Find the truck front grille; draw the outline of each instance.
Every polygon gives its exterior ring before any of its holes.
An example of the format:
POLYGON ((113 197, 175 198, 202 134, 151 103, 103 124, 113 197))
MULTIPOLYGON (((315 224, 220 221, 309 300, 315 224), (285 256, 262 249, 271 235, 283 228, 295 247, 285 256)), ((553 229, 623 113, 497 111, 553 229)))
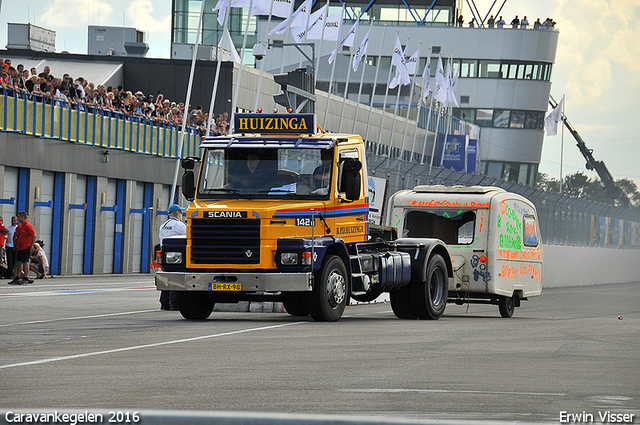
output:
POLYGON ((260 219, 193 219, 191 225, 191 263, 196 264, 258 264, 260 260, 260 219))

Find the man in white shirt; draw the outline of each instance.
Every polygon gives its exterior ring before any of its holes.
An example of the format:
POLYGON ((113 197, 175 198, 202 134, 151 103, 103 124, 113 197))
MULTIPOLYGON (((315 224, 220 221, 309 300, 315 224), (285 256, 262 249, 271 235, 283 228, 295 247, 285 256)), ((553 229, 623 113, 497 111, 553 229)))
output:
MULTIPOLYGON (((168 218, 161 226, 159 232, 159 237, 161 245, 164 238, 170 236, 175 236, 186 235, 186 226, 182 221, 182 213, 185 209, 176 204, 172 204, 168 210, 168 218)), ((169 310, 173 311, 178 310, 176 295, 174 291, 166 291, 162 290, 160 296, 161 310, 169 310)))

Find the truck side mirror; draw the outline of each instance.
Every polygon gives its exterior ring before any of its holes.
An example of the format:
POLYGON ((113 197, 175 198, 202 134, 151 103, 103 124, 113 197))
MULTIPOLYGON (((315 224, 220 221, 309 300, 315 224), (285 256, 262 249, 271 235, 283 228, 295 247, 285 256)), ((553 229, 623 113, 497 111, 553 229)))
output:
POLYGON ((182 191, 183 195, 187 200, 192 201, 195 199, 195 177, 193 171, 189 170, 184 173, 182 177, 182 191))
POLYGON ((195 168, 196 162, 200 162, 200 158, 198 157, 187 157, 181 159, 181 166, 186 170, 192 170, 195 168))
POLYGON ((349 201, 355 201, 360 199, 361 187, 361 178, 360 171, 362 167, 362 163, 358 159, 350 158, 345 158, 342 168, 342 175, 340 189, 339 191, 345 193, 345 198, 349 201))

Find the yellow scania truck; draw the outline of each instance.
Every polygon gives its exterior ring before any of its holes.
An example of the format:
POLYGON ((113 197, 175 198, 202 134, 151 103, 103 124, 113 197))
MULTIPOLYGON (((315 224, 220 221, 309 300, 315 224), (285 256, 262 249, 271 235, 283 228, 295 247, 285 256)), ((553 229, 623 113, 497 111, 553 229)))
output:
POLYGON ((181 163, 185 169, 182 184, 183 194, 191 203, 187 210, 187 236, 165 238, 160 249, 162 270, 155 275, 157 289, 177 291, 180 312, 185 319, 200 320, 208 319, 216 302, 263 301, 281 301, 290 315, 309 316, 318 321, 337 321, 351 298, 360 301, 372 300, 389 291, 392 308, 397 317, 407 319, 438 319, 444 312, 453 271, 450 255, 443 241, 432 238, 405 238, 385 241, 381 233, 370 232, 365 149, 361 136, 353 134, 333 134, 317 131, 313 114, 236 114, 234 123, 237 134, 202 139, 202 159, 185 158, 181 163), (199 173, 193 170, 199 161, 199 173))

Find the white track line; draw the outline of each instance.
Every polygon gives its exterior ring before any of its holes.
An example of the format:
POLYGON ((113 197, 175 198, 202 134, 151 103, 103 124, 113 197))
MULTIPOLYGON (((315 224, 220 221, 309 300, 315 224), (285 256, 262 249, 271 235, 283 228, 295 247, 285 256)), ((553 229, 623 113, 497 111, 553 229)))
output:
POLYGON ((221 333, 201 336, 197 337, 181 339, 149 344, 139 345, 109 350, 91 352, 80 354, 56 357, 32 361, 3 365, 0 366, 0 370, 5 369, 49 363, 53 362, 69 360, 95 356, 130 351, 147 348, 150 348, 196 341, 226 336, 236 335, 249 332, 262 331, 302 324, 311 322, 295 322, 284 324, 261 327, 221 333))

